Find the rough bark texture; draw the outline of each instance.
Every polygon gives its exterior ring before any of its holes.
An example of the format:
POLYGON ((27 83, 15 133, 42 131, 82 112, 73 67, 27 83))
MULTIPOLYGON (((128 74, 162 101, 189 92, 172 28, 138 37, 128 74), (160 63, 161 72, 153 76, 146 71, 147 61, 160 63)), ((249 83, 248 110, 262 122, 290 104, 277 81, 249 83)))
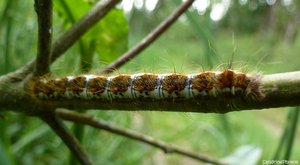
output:
POLYGON ((143 111, 147 110, 160 111, 196 112, 205 113, 224 113, 233 111, 237 111, 253 109, 262 109, 279 107, 300 105, 300 72, 290 72, 286 73, 276 74, 262 76, 261 85, 262 90, 265 95, 265 98, 261 100, 253 100, 251 101, 240 98, 215 99, 201 100, 190 99, 182 101, 164 100, 152 102, 142 100, 138 100, 133 102, 121 101, 103 102, 95 100, 81 100, 77 99, 69 100, 39 100, 32 95, 31 88, 32 81, 28 78, 23 81, 19 78, 11 75, 0 77, 0 107, 7 110, 18 111, 30 114, 43 113, 43 111, 53 111, 57 108, 80 109, 118 110, 132 110, 143 111))

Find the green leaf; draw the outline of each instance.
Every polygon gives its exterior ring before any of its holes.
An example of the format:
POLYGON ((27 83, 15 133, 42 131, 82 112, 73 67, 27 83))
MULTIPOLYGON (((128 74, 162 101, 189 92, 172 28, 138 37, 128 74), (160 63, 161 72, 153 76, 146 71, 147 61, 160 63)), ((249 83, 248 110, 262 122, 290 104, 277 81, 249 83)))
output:
MULTIPOLYGON (((95 52, 98 54, 100 61, 105 63, 109 63, 113 61, 127 50, 128 46, 128 24, 123 11, 118 9, 115 9, 111 11, 82 37, 79 47, 81 56, 81 66, 83 70, 89 70, 86 68, 90 68, 92 63, 93 55, 95 52)), ((59 15, 64 19, 65 27, 68 27, 68 25, 72 24, 83 16, 91 7, 89 1, 85 0, 80 0, 76 1, 70 0, 63 0, 59 1, 55 1, 56 10, 59 15)))
POLYGON ((96 27, 92 29, 91 33, 89 33, 89 37, 91 37, 95 44, 96 51, 99 57, 100 61, 107 63, 109 63, 113 61, 118 57, 124 53, 128 48, 128 24, 126 19, 122 10, 114 9, 116 10, 111 11, 104 19, 99 22, 96 27))
POLYGON ((92 6, 92 5, 89 1, 85 0, 75 0, 77 1, 71 0, 61 0, 57 1, 54 1, 54 8, 55 12, 59 15, 59 17, 65 20, 65 25, 69 25, 73 24, 76 20, 78 20, 87 13, 92 6))
MULTIPOLYGON (((60 0, 58 1, 54 1, 55 10, 58 14, 63 20, 65 29, 66 29, 77 21, 83 16, 87 13, 92 6, 91 3, 86 3, 89 1, 83 0, 74 1, 68 0, 60 0)), ((80 70, 84 72, 88 71, 91 69, 92 65, 92 57, 94 50, 93 48, 88 45, 92 45, 88 43, 84 43, 81 38, 78 42, 78 48, 80 53, 81 63, 80 67, 81 66, 80 70)))
POLYGON ((118 9, 114 9, 107 14, 104 18, 83 37, 83 41, 86 52, 82 57, 82 60, 85 65, 92 62, 92 56, 94 51, 96 52, 99 58, 98 59, 103 63, 107 64, 113 61, 125 52, 128 48, 128 24, 123 11, 118 9))

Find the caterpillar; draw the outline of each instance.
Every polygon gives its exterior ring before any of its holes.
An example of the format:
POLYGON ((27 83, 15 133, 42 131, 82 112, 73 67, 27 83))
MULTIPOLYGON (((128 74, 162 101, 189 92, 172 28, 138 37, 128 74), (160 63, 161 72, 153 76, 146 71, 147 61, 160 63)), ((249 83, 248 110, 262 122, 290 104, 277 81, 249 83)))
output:
POLYGON ((174 101, 178 100, 195 99, 210 99, 217 98, 240 97, 249 100, 260 100, 264 98, 264 95, 261 90, 259 85, 260 75, 252 75, 229 69, 222 71, 207 71, 195 74, 180 74, 176 73, 166 74, 141 73, 130 75, 124 74, 108 77, 96 75, 66 76, 68 77, 50 79, 42 78, 35 81, 33 87, 33 93, 36 98, 43 100, 76 99, 80 99, 106 101, 122 100, 143 99, 154 101, 157 100, 170 99, 174 101))

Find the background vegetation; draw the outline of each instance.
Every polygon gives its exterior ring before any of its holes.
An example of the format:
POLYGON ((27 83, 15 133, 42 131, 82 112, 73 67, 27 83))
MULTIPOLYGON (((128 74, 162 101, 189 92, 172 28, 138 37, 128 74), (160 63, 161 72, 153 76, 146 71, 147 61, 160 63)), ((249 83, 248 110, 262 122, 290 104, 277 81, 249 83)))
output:
MULTIPOLYGON (((159 39, 137 57, 118 70, 115 74, 122 73, 150 72, 159 73, 167 72, 194 73, 210 69, 222 69, 227 67, 233 54, 233 69, 265 74, 300 70, 299 56, 300 48, 300 39, 298 35, 300 3, 296 1, 232 0, 224 15, 218 21, 212 20, 212 13, 218 4, 222 4, 227 1, 212 1, 206 0, 210 3, 205 10, 200 10, 195 6, 159 39)), ((88 113, 115 124, 141 132, 188 149, 219 158, 231 158, 254 163, 258 160, 283 159, 300 160, 300 140, 299 127, 293 143, 292 130, 298 125, 293 116, 297 115, 295 108, 279 108, 262 111, 251 111, 235 112, 224 115, 210 114, 157 112, 88 111, 88 113), (281 140, 283 145, 278 147, 281 140), (289 156, 289 149, 293 151, 289 156)), ((126 51, 146 35, 178 5, 171 0, 159 1, 154 9, 150 11, 146 8, 145 1, 136 1, 131 10, 123 11, 121 6, 110 14, 100 23, 87 34, 61 58, 51 68, 56 75, 80 74, 91 69, 90 73, 94 73, 126 51)), ((66 147, 45 124, 35 118, 28 118, 21 114, 5 113, 0 115, 0 164, 65 164, 72 161, 66 147)), ((32 1, 0 1, 0 75, 4 74, 14 70, 23 65, 35 56, 37 44, 37 23, 32 1)), ((141 143, 103 131, 95 130, 87 127, 79 130, 78 136, 82 136, 82 142, 94 162, 101 164, 197 164, 198 162, 175 155, 165 155, 160 150, 154 149, 141 143)), ((81 17, 93 5, 93 1, 79 0, 75 2, 71 0, 55 1, 54 26, 53 33, 55 38, 64 30, 81 17)))

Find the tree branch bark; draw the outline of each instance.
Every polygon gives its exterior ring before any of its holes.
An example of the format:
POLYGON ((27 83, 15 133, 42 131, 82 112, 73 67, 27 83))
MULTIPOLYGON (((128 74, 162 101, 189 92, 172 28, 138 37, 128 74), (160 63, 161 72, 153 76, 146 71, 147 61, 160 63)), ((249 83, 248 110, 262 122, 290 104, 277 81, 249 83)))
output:
POLYGON ((116 69, 120 67, 130 60, 132 59, 144 50, 160 36, 174 23, 175 23, 178 18, 192 5, 195 0, 188 0, 185 2, 168 17, 162 22, 151 32, 137 44, 132 48, 116 60, 107 66, 102 70, 97 73, 100 74, 106 74, 112 72, 116 69))
MULTIPOLYGON (((96 4, 94 8, 55 41, 51 48, 52 4, 52 0, 35 0, 35 8, 37 13, 39 30, 38 33, 38 48, 36 61, 32 61, 27 65, 15 72, 0 77, 0 111, 7 110, 24 113, 37 116, 44 120, 61 138, 69 148, 77 157, 82 164, 91 164, 91 162, 75 138, 69 132, 60 120, 55 117, 54 113, 57 108, 82 109, 121 110, 142 110, 169 111, 188 112, 211 113, 223 113, 251 109, 258 109, 300 105, 300 72, 293 72, 269 75, 264 76, 261 81, 261 88, 266 97, 261 100, 247 100, 235 97, 229 98, 219 98, 203 100, 195 99, 180 100, 176 101, 172 100, 122 100, 109 102, 96 100, 75 100, 40 100, 35 97, 32 92, 32 82, 27 75, 33 72, 35 76, 40 76, 49 73, 49 65, 59 57, 69 48, 85 33, 111 10, 121 0, 116 0, 102 1, 96 4)), ((132 49, 106 68, 100 73, 108 73, 119 67, 142 51, 156 39, 191 5, 194 0, 188 0, 184 4, 132 49)), ((169 146, 162 142, 157 142, 151 138, 136 134, 129 131, 123 131, 118 128, 110 126, 105 123, 101 123, 89 118, 77 118, 69 119, 80 122, 87 124, 104 129, 139 140, 162 149, 166 152, 173 152, 199 159, 204 159, 194 154, 184 151, 179 148, 169 146)))
POLYGON ((108 101, 94 100, 72 99, 46 100, 39 100, 32 95, 32 90, 30 85, 24 85, 23 82, 13 81, 7 77, 0 77, 0 107, 15 111, 19 111, 31 114, 39 112, 53 111, 57 108, 78 109, 118 110, 141 111, 149 110, 158 111, 167 111, 188 112, 211 113, 222 113, 253 109, 261 109, 300 105, 300 71, 295 72, 290 72, 263 76, 260 82, 260 85, 265 96, 265 98, 261 100, 246 100, 240 97, 203 99, 191 99, 176 101, 172 100, 130 100, 108 101), (29 112, 28 109, 32 109, 29 112))
POLYGON ((263 76, 260 82, 261 89, 265 96, 262 100, 251 100, 240 97, 218 97, 206 99, 194 99, 194 98, 183 100, 164 99, 158 100, 144 99, 132 99, 124 100, 126 99, 108 101, 94 100, 71 99, 71 100, 66 99, 52 100, 39 100, 40 103, 53 108, 82 109, 86 109, 117 110, 143 111, 147 110, 162 111, 194 112, 207 113, 224 113, 234 111, 254 109, 260 109, 300 105, 300 71, 296 72, 292 72, 277 74, 263 76))
POLYGON ((49 125, 56 134, 60 137, 70 150, 75 156, 81 164, 86 165, 92 165, 92 164, 88 157, 86 152, 84 151, 79 143, 76 138, 72 135, 61 121, 60 119, 57 119, 54 113, 44 113, 38 116, 49 125))
POLYGON ((94 119, 90 116, 77 113, 65 110, 59 109, 56 112, 57 116, 65 120, 72 121, 77 123, 84 124, 97 128, 105 130, 112 133, 127 137, 147 144, 161 149, 167 154, 176 153, 180 155, 195 159, 196 160, 204 162, 218 165, 223 164, 223 163, 198 153, 191 152, 183 149, 179 147, 173 146, 162 141, 158 140, 146 135, 135 132, 134 131, 118 127, 103 121, 94 119))
POLYGON ((38 26, 38 45, 36 63, 34 74, 37 76, 41 76, 46 74, 50 72, 49 66, 49 62, 51 53, 52 29, 52 15, 53 5, 52 0, 35 0, 35 10, 37 14, 38 26))

